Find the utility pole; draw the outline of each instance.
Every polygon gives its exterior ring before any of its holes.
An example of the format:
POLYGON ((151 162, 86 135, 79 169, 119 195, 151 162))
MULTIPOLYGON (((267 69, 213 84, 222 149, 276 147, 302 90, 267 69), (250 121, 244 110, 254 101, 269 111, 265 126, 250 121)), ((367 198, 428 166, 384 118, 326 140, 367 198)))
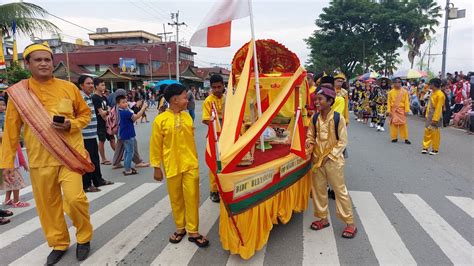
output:
POLYGON ((167 36, 168 34, 172 34, 172 32, 166 32, 165 25, 163 22, 163 33, 157 33, 158 36, 163 36, 164 39, 162 39, 162 42, 168 42, 167 36))
POLYGON ((449 0, 446 0, 445 12, 445 16, 444 35, 443 44, 442 59, 442 63, 441 78, 445 78, 446 70, 446 56, 447 44, 448 26, 449 14, 450 6, 449 8, 450 2, 449 0))
POLYGON ((179 23, 179 11, 175 12, 177 13, 171 13, 171 18, 173 21, 173 23, 167 23, 171 26, 175 26, 176 28, 176 79, 179 83, 180 78, 179 63, 179 27, 182 26, 187 25, 183 22, 179 23))

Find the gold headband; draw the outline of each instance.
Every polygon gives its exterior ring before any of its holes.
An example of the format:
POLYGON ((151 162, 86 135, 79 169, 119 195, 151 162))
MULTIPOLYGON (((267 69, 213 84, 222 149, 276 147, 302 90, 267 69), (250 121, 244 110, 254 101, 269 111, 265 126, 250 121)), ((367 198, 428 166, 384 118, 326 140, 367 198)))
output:
POLYGON ((25 58, 30 54, 33 52, 38 51, 46 51, 52 54, 54 54, 46 41, 40 44, 33 44, 26 47, 23 53, 23 58, 25 58))

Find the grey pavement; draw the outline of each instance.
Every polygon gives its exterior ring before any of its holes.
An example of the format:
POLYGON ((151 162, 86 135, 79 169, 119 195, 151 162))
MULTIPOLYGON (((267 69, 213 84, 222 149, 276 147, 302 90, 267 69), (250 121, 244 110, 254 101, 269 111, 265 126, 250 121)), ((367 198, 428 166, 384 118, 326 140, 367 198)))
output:
MULTIPOLYGON (((110 166, 101 166, 104 178, 116 182, 114 186, 94 195, 90 194, 92 222, 96 223, 91 257, 84 265, 140 265, 161 264, 154 260, 159 256, 174 265, 231 265, 236 264, 263 265, 299 265, 336 264, 350 265, 407 264, 434 265, 474 264, 473 251, 474 236, 472 232, 474 215, 473 186, 473 136, 454 128, 442 128, 442 141, 439 156, 421 155, 424 120, 417 117, 409 117, 409 123, 411 146, 401 142, 391 143, 388 131, 379 132, 352 119, 349 128, 349 157, 346 162, 346 182, 354 202, 354 212, 359 231, 355 239, 349 240, 341 238, 344 224, 336 218, 334 201, 330 201, 331 227, 320 232, 309 230, 312 211, 312 206, 304 213, 296 213, 287 225, 274 225, 266 247, 247 263, 221 248, 218 234, 219 220, 201 215, 201 227, 209 228, 208 236, 212 245, 206 249, 185 249, 187 243, 169 246, 168 237, 175 230, 167 201, 166 185, 154 182, 152 168, 139 169, 139 175, 124 177, 119 170, 112 170, 110 166), (180 258, 168 257, 178 253, 180 258)), ((0 227, 0 265, 17 264, 44 264, 49 249, 44 246, 45 240, 37 220, 35 208, 14 215, 11 223, 0 227)), ((195 137, 199 154, 201 185, 201 211, 219 212, 218 205, 208 202, 209 184, 204 157, 206 128, 200 121, 202 101, 197 101, 195 137)), ((148 161, 149 139, 151 123, 136 126, 141 157, 148 161)), ((74 244, 59 265, 76 265, 74 244)), ((32 200, 32 193, 25 193, 22 200, 32 200)), ((147 113, 153 119, 157 113, 152 110, 147 113)), ((107 147, 109 159, 113 152, 107 147)), ((28 174, 24 177, 29 182, 28 174)))

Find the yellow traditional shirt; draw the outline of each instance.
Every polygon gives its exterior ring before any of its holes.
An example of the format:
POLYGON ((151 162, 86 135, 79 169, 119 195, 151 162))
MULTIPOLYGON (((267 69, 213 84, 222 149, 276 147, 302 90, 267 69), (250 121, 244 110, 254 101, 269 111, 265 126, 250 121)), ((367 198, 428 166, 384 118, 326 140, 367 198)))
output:
POLYGON ((309 95, 313 94, 314 92, 315 94, 316 89, 316 85, 315 87, 314 85, 310 87, 309 90, 309 95))
POLYGON ((393 88, 388 92, 387 99, 387 110, 390 114, 391 113, 394 106, 397 98, 400 93, 403 93, 401 101, 400 100, 399 108, 403 108, 406 114, 410 111, 410 105, 408 91, 402 88, 398 89, 393 88))
POLYGON ((308 128, 306 142, 313 146, 312 157, 313 167, 320 167, 324 159, 327 157, 332 160, 339 163, 344 164, 345 160, 344 159, 343 153, 347 145, 347 131, 344 117, 341 115, 338 129, 339 140, 337 140, 334 119, 334 111, 330 111, 325 120, 323 118, 321 114, 318 117, 316 124, 311 123, 308 128))
POLYGON ((336 88, 336 92, 337 96, 342 97, 344 100, 344 108, 340 114, 344 116, 346 125, 350 124, 349 123, 349 95, 348 91, 343 88, 336 88))
POLYGON ((223 118, 224 98, 224 97, 219 98, 214 95, 215 94, 210 94, 204 101, 203 106, 202 117, 202 121, 210 121, 212 116, 212 103, 214 103, 219 119, 223 118))
POLYGON ((164 170, 167 178, 198 168, 198 159, 194 137, 193 121, 189 113, 185 112, 175 113, 172 110, 168 109, 156 117, 152 126, 152 132, 150 142, 150 162, 152 167, 161 168, 161 163, 163 163, 164 170))
POLYGON ((435 121, 436 122, 440 120, 442 114, 443 108, 445 101, 445 97, 444 93, 440 90, 435 90, 437 91, 434 91, 430 98, 427 109, 426 116, 427 119, 430 119, 429 116, 432 116, 431 121, 435 121), (434 112, 432 112, 432 107, 434 110, 434 112))
POLYGON ((332 110, 339 113, 343 115, 343 114, 345 110, 345 102, 344 98, 340 96, 336 96, 334 103, 331 107, 331 111, 332 110))
MULTIPOLYGON (((86 154, 81 130, 88 125, 91 119, 91 112, 88 106, 82 97, 80 91, 73 83, 59 79, 53 78, 45 82, 40 82, 31 77, 28 83, 30 88, 38 98, 51 117, 51 123, 53 115, 60 115, 71 121, 71 131, 63 133, 66 141, 82 155, 86 154)), ((13 168, 18 144, 20 137, 20 128, 24 125, 24 137, 30 168, 37 168, 57 166, 61 166, 61 163, 52 156, 41 143, 28 125, 24 123, 12 100, 8 101, 2 145, 2 151, 0 159, 0 169, 13 168)))

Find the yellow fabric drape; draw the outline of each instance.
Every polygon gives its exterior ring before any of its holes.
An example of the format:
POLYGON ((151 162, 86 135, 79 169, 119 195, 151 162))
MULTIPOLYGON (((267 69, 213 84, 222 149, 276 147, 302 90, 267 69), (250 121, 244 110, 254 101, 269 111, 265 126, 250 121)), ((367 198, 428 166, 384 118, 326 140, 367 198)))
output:
POLYGON ((266 244, 274 224, 278 224, 279 221, 284 224, 288 223, 292 216, 293 212, 302 212, 306 210, 308 206, 308 200, 311 187, 310 172, 291 186, 265 201, 241 214, 234 216, 238 227, 242 234, 244 246, 240 243, 239 238, 230 218, 222 202, 220 208, 221 213, 220 218, 219 232, 221 243, 223 248, 233 254, 238 254, 244 259, 248 259, 252 257, 256 251, 261 250, 266 244))

